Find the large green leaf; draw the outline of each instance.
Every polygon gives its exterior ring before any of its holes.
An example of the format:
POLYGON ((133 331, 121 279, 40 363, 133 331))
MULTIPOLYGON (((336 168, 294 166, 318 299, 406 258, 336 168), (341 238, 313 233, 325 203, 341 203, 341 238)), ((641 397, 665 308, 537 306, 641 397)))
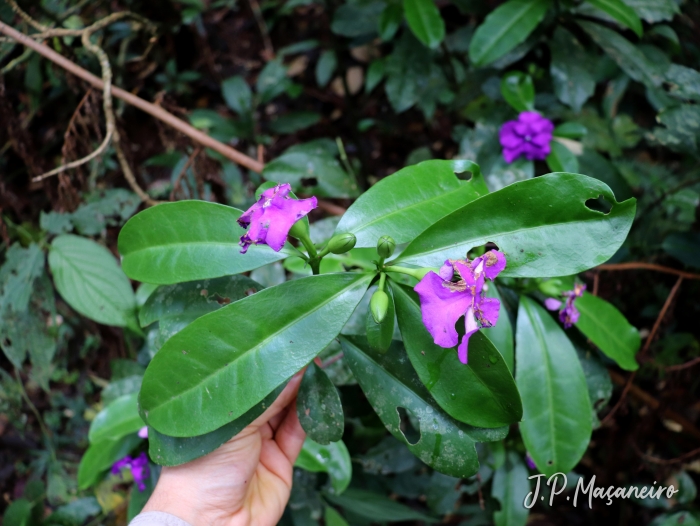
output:
POLYGON ((502 356, 512 375, 514 368, 514 354, 513 329, 510 318, 506 310, 502 299, 495 284, 489 284, 486 294, 487 297, 498 299, 501 304, 501 310, 497 324, 482 333, 492 342, 502 356))
POLYGON ((143 440, 135 434, 131 434, 117 439, 105 439, 91 444, 83 456, 78 469, 78 488, 82 490, 86 489, 95 484, 106 470, 110 468, 113 463, 127 455, 143 440))
POLYGON ((389 431, 417 457, 437 471, 458 477, 467 477, 477 473, 479 465, 474 441, 492 440, 504 437, 508 428, 500 430, 486 430, 474 428, 456 421, 443 412, 413 370, 400 343, 395 341, 385 354, 372 351, 361 337, 342 337, 341 341, 346 359, 367 398, 377 414, 389 431), (418 421, 419 438, 412 443, 404 432, 405 423, 399 411, 400 407, 418 421))
POLYGON ((343 216, 336 229, 336 233, 352 232, 357 238, 356 247, 375 247, 379 236, 390 235, 399 244, 405 243, 413 239, 437 220, 469 202, 488 193, 478 166, 469 161, 456 161, 428 160, 413 166, 409 166, 380 181, 359 197, 343 216), (471 171, 472 177, 467 183, 456 178, 455 173, 461 173, 471 171))
POLYGON ((639 349, 641 341, 639 331, 629 323, 622 313, 610 303, 591 294, 586 293, 581 297, 575 300, 575 306, 581 312, 576 327, 608 356, 616 362, 621 368, 632 371, 638 369, 639 366, 635 359, 636 353, 639 349))
POLYGON ((352 513, 379 523, 388 522, 417 521, 437 522, 437 520, 416 511, 381 494, 354 488, 350 488, 342 495, 324 495, 330 502, 346 509, 352 513))
POLYGON ((530 510, 523 505, 525 498, 530 491, 529 472, 517 453, 513 451, 508 451, 505 463, 495 471, 491 495, 501 503, 501 510, 494 513, 494 522, 496 526, 525 526, 530 510))
POLYGON ((433 339, 423 324, 418 296, 414 291, 404 286, 394 285, 393 289, 398 316, 399 325, 409 358, 420 379, 440 406, 453 418, 471 425, 488 428, 503 426, 520 421, 522 414, 522 404, 513 378, 501 354, 480 331, 471 336, 469 343, 469 364, 461 364, 455 348, 447 349, 434 344, 433 339))
POLYGON ((540 22, 551 5, 551 0, 510 0, 490 13, 482 24, 476 30, 469 46, 469 58, 474 65, 479 66, 493 62, 510 51, 527 38, 540 22))
POLYGON ((136 327, 135 309, 136 305, 135 295, 130 283, 114 257, 107 249, 91 240, 73 235, 62 235, 55 238, 51 244, 48 261, 57 290, 68 304, 79 313, 100 323, 122 327, 129 326, 136 327))
POLYGON ((338 390, 323 370, 313 361, 306 370, 299 389, 296 406, 299 420, 308 437, 315 442, 324 445, 341 440, 344 429, 344 414, 338 390))
POLYGON ((574 274, 603 263, 619 249, 626 237, 635 215, 636 200, 630 199, 618 204, 610 188, 600 181, 583 175, 567 173, 555 173, 515 183, 470 203, 440 220, 417 237, 402 253, 396 261, 407 262, 418 266, 437 267, 449 258, 463 258, 471 248, 494 242, 507 257, 507 266, 501 275, 516 277, 543 277, 574 274), (584 203, 601 195, 613 206, 608 214, 589 209, 584 203))
POLYGON ((293 253, 285 246, 278 254, 266 246, 251 246, 246 254, 240 254, 239 240, 245 231, 235 222, 243 212, 234 208, 204 201, 182 201, 162 204, 145 210, 130 219, 121 230, 118 242, 119 251, 123 257, 122 265, 126 274, 133 279, 154 284, 167 284, 218 277, 248 271, 289 256, 293 253))
POLYGON ((136 432, 145 425, 138 412, 137 401, 138 393, 132 393, 118 398, 102 409, 91 423, 88 435, 89 443, 96 443, 106 439, 117 439, 129 434, 136 432))
POLYGON ((643 32, 641 20, 633 8, 627 5, 621 0, 586 0, 590 4, 604 12, 623 25, 631 29, 641 38, 643 32))
POLYGON ((433 0, 403 0, 403 6, 407 23, 415 36, 424 44, 429 47, 434 49, 438 47, 445 37, 445 24, 433 0))
POLYGON ((578 23, 620 68, 633 79, 653 87, 657 87, 663 82, 663 72, 660 67, 648 60, 642 51, 616 32, 599 24, 579 20, 578 23))
POLYGON ((318 444, 309 438, 307 438, 304 443, 301 451, 295 463, 295 466, 311 472, 327 472, 330 478, 333 493, 338 495, 344 492, 348 486, 352 477, 352 465, 350 456, 346 446, 342 440, 325 445, 318 444))
POLYGON ((215 430, 203 435, 188 437, 172 437, 165 435, 150 427, 148 436, 149 442, 149 456, 155 462, 164 466, 177 466, 201 457, 213 451, 239 433, 269 408, 282 391, 286 384, 283 384, 274 390, 260 402, 236 419, 215 430))
POLYGON ((373 274, 343 273, 306 277, 272 287, 197 319, 170 339, 155 356, 145 373, 139 400, 141 413, 148 424, 162 433, 177 437, 201 435, 218 428, 242 415, 311 361, 338 334, 366 291, 373 274))
POLYGON ((550 476, 557 472, 568 473, 580 460, 587 448, 592 433, 591 408, 585 377, 573 346, 564 332, 548 312, 528 297, 523 296, 520 300, 516 332, 516 381, 523 400, 524 412, 520 430, 525 445, 540 472, 550 476))

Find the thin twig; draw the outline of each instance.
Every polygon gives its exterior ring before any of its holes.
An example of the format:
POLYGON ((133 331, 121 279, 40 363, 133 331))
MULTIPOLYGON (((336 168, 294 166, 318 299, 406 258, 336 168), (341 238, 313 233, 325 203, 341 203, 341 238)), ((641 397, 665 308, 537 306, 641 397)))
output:
POLYGON ((700 364, 700 357, 697 357, 685 363, 671 366, 665 367, 665 371, 676 371, 681 370, 692 367, 693 366, 697 364, 700 364))
POLYGON ((606 264, 600 265, 595 269, 610 271, 627 270, 642 269, 651 270, 683 277, 683 278, 695 280, 700 279, 700 274, 691 273, 656 264, 643 262, 626 262, 628 263, 606 264))
POLYGON ((631 389, 633 380, 636 375, 636 370, 628 377, 624 388, 616 404, 606 416, 601 420, 600 425, 601 429, 609 421, 611 420, 613 416, 621 406, 625 399, 630 389, 631 389))
POLYGON ((260 7, 257 0, 249 0, 250 6, 256 20, 262 37, 265 50, 265 60, 273 60, 275 57, 275 53, 273 45, 269 35, 269 31, 260 7))
POLYGON ((700 454, 700 448, 698 448, 673 459, 662 459, 643 453, 634 442, 633 447, 640 457, 648 461, 656 464, 665 465, 680 463, 696 455, 700 454))
POLYGON ((47 447, 53 460, 57 459, 51 438, 51 434, 46 426, 40 413, 29 397, 25 389, 20 375, 19 370, 15 369, 15 376, 17 380, 21 396, 22 396, 37 420, 39 426, 45 438, 47 447))
POLYGON ((187 171, 201 151, 201 147, 197 147, 190 156, 180 171, 175 180, 170 196, 170 200, 173 201, 175 196, 176 190, 180 187, 182 178, 185 176, 187 171))
POLYGON ((19 5, 13 0, 7 0, 7 2, 13 11, 23 19, 27 23, 39 31, 44 31, 50 28, 43 25, 34 19, 19 7, 19 5))
POLYGON ((645 341, 644 345, 638 356, 640 358, 644 356, 648 350, 657 333, 662 322, 684 278, 681 275, 677 280, 670 292, 655 322, 649 335, 645 341))
POLYGON ((594 275, 593 280, 593 286, 592 293, 593 297, 598 295, 600 276, 600 272, 596 272, 594 275))

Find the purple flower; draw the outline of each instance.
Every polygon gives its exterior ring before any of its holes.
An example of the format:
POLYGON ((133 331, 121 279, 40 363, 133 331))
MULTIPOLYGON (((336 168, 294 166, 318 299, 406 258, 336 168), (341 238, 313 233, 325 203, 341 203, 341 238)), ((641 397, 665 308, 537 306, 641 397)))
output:
POLYGON ((553 122, 534 111, 526 111, 520 113, 517 120, 509 121, 503 124, 499 133, 500 142, 503 148, 503 155, 506 162, 511 163, 522 155, 528 160, 544 160, 550 152, 550 145, 554 127, 553 122))
POLYGON ((149 438, 148 437, 148 428, 147 426, 143 426, 138 432, 138 436, 143 439, 149 438))
POLYGON ((531 469, 536 469, 536 466, 534 462, 529 453, 526 453, 525 460, 527 467, 531 469))
POLYGON ((447 260, 438 273, 430 272, 413 288, 419 294, 423 322, 429 332, 433 337, 435 344, 445 348, 455 347, 459 340, 455 325, 461 316, 465 317, 465 334, 458 348, 458 358, 465 365, 468 361, 468 343, 470 336, 481 328, 491 327, 497 323, 499 313, 500 303, 497 299, 483 297, 485 278, 492 280, 506 267, 506 258, 502 253, 492 250, 470 262, 466 260, 447 260))
POLYGON ((238 224, 244 228, 250 227, 249 231, 242 236, 239 244, 243 247, 240 253, 245 253, 251 244, 266 244, 278 253, 286 241, 289 231, 295 222, 305 216, 318 205, 316 197, 299 200, 288 197, 291 189, 290 184, 281 184, 263 191, 258 201, 239 217, 238 224))
POLYGON ((562 294, 565 298, 565 302, 554 298, 549 298, 545 300, 545 305, 548 310, 559 310, 559 318, 567 330, 569 328, 578 321, 580 314, 574 304, 576 298, 582 296, 586 288, 586 285, 580 284, 575 284, 573 290, 563 292, 562 294))
POLYGON ((148 458, 145 452, 142 452, 138 457, 134 458, 127 456, 114 463, 111 469, 112 474, 118 474, 125 468, 129 468, 135 483, 136 483, 140 492, 145 490, 145 481, 149 475, 148 458))

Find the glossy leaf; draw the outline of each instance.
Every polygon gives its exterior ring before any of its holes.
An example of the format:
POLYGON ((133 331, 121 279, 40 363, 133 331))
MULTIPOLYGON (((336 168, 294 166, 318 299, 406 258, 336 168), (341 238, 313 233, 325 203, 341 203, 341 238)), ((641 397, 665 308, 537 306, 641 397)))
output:
POLYGON ((388 349, 392 341, 395 327, 395 310, 393 297, 390 291, 386 290, 389 302, 386 314, 381 323, 376 322, 370 310, 368 310, 366 320, 366 334, 370 348, 374 351, 382 353, 388 349))
POLYGON ((302 427, 310 439, 319 444, 326 445, 332 442, 336 442, 342 438, 344 427, 344 414, 338 390, 325 373, 316 363, 312 362, 306 370, 299 389, 296 406, 298 417, 302 427))
POLYGON ((580 347, 576 346, 577 354, 583 370, 587 385, 589 397, 592 409, 591 417, 593 430, 600 428, 600 421, 598 417, 598 412, 602 410, 610 400, 613 391, 613 387, 609 372, 601 360, 596 354, 589 351, 583 351, 580 347))
POLYGON ((495 526, 525 526, 530 510, 523 505, 526 496, 530 491, 529 473, 520 456, 515 451, 509 451, 504 464, 497 469, 494 475, 491 495, 500 502, 501 510, 494 513, 494 520, 495 526))
POLYGON ((557 472, 568 473, 579 461, 588 447, 592 431, 591 419, 586 416, 592 412, 585 377, 574 348, 563 330, 547 311, 528 297, 522 296, 519 305, 516 334, 516 381, 523 400, 523 420, 520 424, 520 431, 526 447, 540 472, 550 476, 557 472))
POLYGON ((315 276, 295 280, 267 289, 199 318, 171 338, 155 356, 145 373, 139 400, 141 414, 149 425, 170 436, 194 436, 204 434, 218 428, 242 415, 311 361, 339 332, 365 293, 373 274, 344 273, 315 276), (230 330, 238 326, 242 330, 230 330))
POLYGON ((489 284, 486 294, 487 297, 498 299, 501 304, 501 309, 498 322, 496 325, 482 332, 486 336, 501 354, 512 376, 514 369, 514 339, 513 328, 508 314, 505 309, 504 303, 495 284, 489 284))
POLYGON ((575 112, 579 112, 586 101, 593 95, 596 86, 591 66, 592 60, 585 49, 571 33, 562 27, 557 27, 549 45, 551 56, 550 70, 555 94, 561 102, 571 107, 575 112))
POLYGON ((137 401, 138 393, 133 393, 118 398, 102 409, 91 423, 88 435, 89 443, 95 443, 107 439, 117 439, 131 433, 135 433, 145 425, 138 412, 137 401))
POLYGON ((474 66, 481 66, 492 62, 500 58, 525 40, 541 21, 551 4, 551 0, 510 0, 490 13, 482 24, 476 30, 469 46, 469 57, 474 66))
POLYGON ((333 508, 326 505, 324 513, 324 521, 326 526, 349 526, 348 522, 333 508))
MULTIPOLYGON (((388 41, 393 38, 401 24, 403 17, 403 6, 399 3, 389 3, 382 12, 379 21, 378 30, 380 38, 384 41, 388 41)), ((367 88, 367 91, 371 91, 371 88, 367 88)))
POLYGON ((125 273, 131 278, 139 281, 157 284, 167 284, 218 277, 248 271, 289 256, 292 252, 284 246, 278 254, 265 245, 251 246, 246 254, 241 254, 239 241, 245 230, 235 222, 243 212, 235 208, 213 203, 192 200, 163 204, 146 209, 129 220, 120 231, 118 249, 123 258, 122 263, 125 273))
POLYGON ((528 75, 518 71, 514 71, 507 74, 502 78, 500 88, 504 98, 516 111, 521 112, 530 110, 534 110, 534 104, 535 92, 532 78, 528 75))
POLYGON ((301 451, 295 463, 295 467, 314 472, 327 472, 330 478, 333 494, 338 495, 342 494, 348 486, 352 477, 352 465, 349 453, 346 446, 342 440, 325 445, 318 444, 307 438, 304 443, 301 451))
POLYGON ((547 277, 555 275, 571 275, 603 263, 617 251, 625 239, 634 217, 636 204, 634 198, 618 203, 608 186, 597 180, 583 175, 567 173, 555 173, 515 183, 472 202, 440 220, 417 237, 402 253, 396 261, 411 263, 418 266, 437 267, 449 258, 463 258, 470 249, 493 241, 506 256, 507 266, 500 276, 523 277, 547 277), (585 205, 587 200, 596 198, 601 195, 613 205, 608 215, 592 210, 585 205))
POLYGON ((136 305, 135 295, 130 283, 114 257, 106 248, 88 239, 73 235, 60 235, 52 241, 48 260, 57 290, 68 304, 79 313, 99 323, 123 327, 128 326, 136 327, 135 309, 136 305))
POLYGON ((148 431, 149 449, 149 456, 155 462, 164 466, 177 466, 201 457, 213 451, 239 433, 268 409, 287 384, 283 384, 274 390, 260 402, 254 406, 241 416, 219 428, 203 435, 183 438, 167 436, 150 427, 148 431))
POLYGON ((614 19, 626 27, 633 30, 641 38, 643 33, 641 20, 634 10, 621 0, 586 0, 590 4, 611 16, 614 19))
POLYGON ((92 443, 82 457, 78 470, 78 488, 82 490, 86 489, 97 483, 100 477, 105 471, 111 467, 113 463, 129 454, 142 440, 137 434, 132 434, 116 439, 105 439, 98 442, 92 443))
POLYGON ((566 138, 571 139, 581 139, 587 135, 587 128, 581 124, 576 122, 566 122, 559 125, 554 129, 553 133, 554 137, 566 138))
POLYGON ((641 342, 639 331, 629 323, 622 313, 613 305, 606 301, 589 293, 584 293, 584 295, 576 300, 575 305, 581 314, 575 326, 600 349, 607 356, 616 362, 623 369, 633 371, 640 367, 634 358, 639 349, 641 342))
POLYGON ((336 230, 336 234, 350 232, 356 235, 357 239, 356 247, 375 247, 378 239, 383 235, 390 235, 398 245, 413 239, 437 220, 469 202, 488 192, 486 188, 478 166, 468 161, 453 161, 429 160, 413 166, 409 166, 380 181, 358 198, 343 216, 336 230), (471 171, 472 179, 466 182, 457 179, 454 173, 461 173, 471 171))
POLYGON ((401 332, 409 358, 420 379, 437 402, 449 415, 458 420, 474 426, 489 428, 509 425, 520 420, 522 415, 522 404, 513 378, 501 354, 481 331, 472 335, 469 342, 469 363, 465 365, 460 362, 455 348, 445 349, 433 343, 433 339, 423 324, 418 296, 414 291, 405 286, 395 285, 393 289, 401 332))
POLYGON ((413 454, 437 471, 458 477, 468 477, 477 472, 479 465, 474 443, 478 440, 503 438, 508 430, 485 430, 474 428, 454 420, 441 410, 413 370, 400 343, 395 342, 384 355, 369 349, 366 341, 360 337, 342 337, 341 342, 345 357, 368 400, 381 420, 394 437, 406 445, 413 454), (406 434, 406 423, 399 408, 419 422, 416 431, 420 434, 417 439, 406 434))
POLYGON ((368 491, 354 488, 350 488, 342 495, 324 495, 330 502, 347 510, 352 513, 379 523, 388 522, 417 521, 437 522, 437 520, 418 512, 383 495, 368 491))
POLYGON ((555 140, 552 140, 551 145, 551 151, 546 160, 549 169, 555 172, 564 172, 577 173, 579 170, 579 164, 575 155, 563 144, 555 140))
POLYGON ((445 24, 436 5, 433 0, 403 0, 403 7, 407 23, 415 36, 425 45, 433 49, 437 48, 443 40, 445 36, 445 24))

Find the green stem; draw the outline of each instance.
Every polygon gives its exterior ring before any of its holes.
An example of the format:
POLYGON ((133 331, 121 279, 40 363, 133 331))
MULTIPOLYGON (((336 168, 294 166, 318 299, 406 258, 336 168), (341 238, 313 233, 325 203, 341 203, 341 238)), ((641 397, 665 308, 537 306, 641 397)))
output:
POLYGON ((380 291, 384 291, 386 278, 386 273, 382 272, 380 275, 380 277, 378 285, 378 290, 380 291))

